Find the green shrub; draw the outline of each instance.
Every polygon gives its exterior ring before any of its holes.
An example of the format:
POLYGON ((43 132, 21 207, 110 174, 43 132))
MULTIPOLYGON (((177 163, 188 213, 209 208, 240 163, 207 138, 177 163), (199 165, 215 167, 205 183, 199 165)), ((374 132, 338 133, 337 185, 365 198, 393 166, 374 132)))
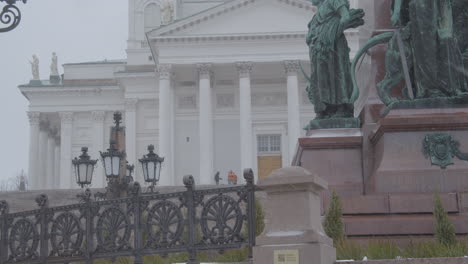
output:
POLYGON ((346 239, 343 239, 343 240, 337 243, 335 243, 337 258, 339 260, 360 260, 364 257, 366 253, 364 247, 356 243, 354 243, 346 239))
POLYGON ((324 221, 324 228, 326 233, 329 237, 333 239, 335 245, 340 243, 345 237, 344 232, 344 225, 342 219, 342 208, 340 200, 335 190, 333 190, 331 200, 328 211, 326 213, 324 221))
POLYGON ((434 215, 435 219, 434 223, 435 227, 435 236, 437 241, 442 244, 448 246, 456 244, 456 238, 455 229, 453 225, 449 220, 448 216, 444 208, 441 200, 439 195, 436 191, 434 194, 434 215))

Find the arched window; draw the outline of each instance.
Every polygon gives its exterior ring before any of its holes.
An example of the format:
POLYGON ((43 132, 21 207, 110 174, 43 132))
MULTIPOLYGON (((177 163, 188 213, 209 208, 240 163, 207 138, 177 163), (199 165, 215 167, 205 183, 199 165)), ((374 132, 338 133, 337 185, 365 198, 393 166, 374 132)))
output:
POLYGON ((153 3, 151 3, 145 7, 144 14, 144 22, 145 32, 147 32, 160 26, 161 24, 161 15, 160 8, 157 4, 153 3))

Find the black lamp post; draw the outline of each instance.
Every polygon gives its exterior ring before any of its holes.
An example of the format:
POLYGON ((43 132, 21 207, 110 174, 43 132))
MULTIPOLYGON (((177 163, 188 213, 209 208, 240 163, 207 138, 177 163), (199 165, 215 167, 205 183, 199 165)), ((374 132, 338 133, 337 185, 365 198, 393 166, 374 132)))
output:
POLYGON ((88 150, 88 148, 86 147, 82 147, 81 151, 83 152, 82 153, 79 157, 79 159, 75 157, 75 159, 71 161, 74 167, 75 175, 77 184, 81 186, 81 189, 82 187, 90 185, 92 181, 92 177, 97 160, 91 160, 89 155, 87 154, 88 150))
POLYGON ((18 26, 21 20, 21 13, 19 9, 15 6, 15 3, 21 1, 26 4, 27 0, 0 0, 0 2, 6 2, 6 5, 1 9, 0 16, 0 23, 6 26, 0 28, 0 33, 2 33, 7 32, 12 30, 18 26))
POLYGON ((143 156, 143 158, 138 160, 142 164, 142 169, 145 182, 150 183, 151 183, 150 189, 153 191, 156 184, 159 181, 162 164, 162 163, 164 161, 164 157, 160 157, 155 153, 154 152, 154 145, 149 145, 148 148, 149 153, 143 156))
POLYGON ((130 165, 127 160, 126 169, 126 176, 124 178, 124 182, 125 184, 129 184, 133 182, 134 182, 133 174, 134 170, 134 165, 130 165))
MULTIPOLYGON (((129 164, 125 161, 126 155, 124 151, 119 151, 116 145, 118 137, 118 133, 122 128, 120 125, 122 118, 120 112, 115 112, 114 117, 115 126, 112 129, 113 136, 109 148, 106 152, 100 152, 105 174, 108 184, 106 188, 106 193, 96 193, 94 197, 103 199, 116 198, 120 197, 129 190, 130 184, 135 181, 133 177, 135 166, 129 164), (120 166, 125 162, 126 166, 120 166)), ((142 165, 143 173, 145 182, 151 183, 150 189, 153 193, 154 187, 160 178, 161 166, 164 159, 153 152, 155 147, 151 144, 148 148, 149 153, 145 155, 139 160, 142 165)), ((88 147, 82 147, 83 154, 78 158, 72 160, 75 169, 76 181, 82 188, 92 183, 92 176, 97 160, 91 160, 87 153, 88 147)))

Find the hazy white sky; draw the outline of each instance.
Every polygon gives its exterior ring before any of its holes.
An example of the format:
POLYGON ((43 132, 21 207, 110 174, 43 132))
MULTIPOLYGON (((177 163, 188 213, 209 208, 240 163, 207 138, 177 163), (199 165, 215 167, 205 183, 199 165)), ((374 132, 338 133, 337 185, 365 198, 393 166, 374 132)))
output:
MULTIPOLYGON (((27 173, 28 165, 29 125, 26 113, 28 109, 28 102, 19 91, 17 87, 20 84, 28 83, 32 75, 28 60, 30 60, 33 53, 39 57, 41 79, 48 79, 51 54, 54 50, 58 54, 59 66, 65 63, 109 59, 118 59, 125 58, 126 38, 127 40, 128 0, 28 0, 27 4, 17 3, 22 13, 22 20, 20 25, 11 32, 0 33, 0 87, 1 91, 0 118, 1 125, 0 134, 0 180, 14 176, 24 169, 27 173)), ((62 66, 58 70, 63 73, 62 66)), ((0 9, 5 5, 1 2, 0 9)))

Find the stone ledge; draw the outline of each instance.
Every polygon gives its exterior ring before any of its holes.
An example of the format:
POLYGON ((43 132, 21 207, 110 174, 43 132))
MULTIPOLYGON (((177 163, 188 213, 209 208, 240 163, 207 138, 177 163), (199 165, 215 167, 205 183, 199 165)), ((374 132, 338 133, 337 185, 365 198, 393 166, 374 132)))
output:
POLYGON ((338 261, 334 263, 336 264, 443 264, 468 264, 468 258, 463 257, 459 257, 457 258, 433 258, 415 259, 385 260, 378 260, 356 261, 338 261))
POLYGON ((384 134, 390 132, 426 131, 441 130, 441 131, 454 130, 468 130, 468 108, 447 108, 445 109, 407 109, 391 110, 389 114, 383 118, 379 120, 378 127, 370 136, 371 142, 375 145, 384 134))
MULTIPOLYGON (((382 236, 389 235, 393 236, 398 235, 404 236, 419 235, 432 235, 434 231, 433 218, 432 214, 421 215, 421 214, 411 215, 385 215, 363 216, 344 216, 345 231, 348 236, 382 236)), ((451 222, 455 225, 456 233, 459 234, 468 234, 468 227, 466 224, 468 221, 468 215, 450 215, 449 218, 451 222)))

